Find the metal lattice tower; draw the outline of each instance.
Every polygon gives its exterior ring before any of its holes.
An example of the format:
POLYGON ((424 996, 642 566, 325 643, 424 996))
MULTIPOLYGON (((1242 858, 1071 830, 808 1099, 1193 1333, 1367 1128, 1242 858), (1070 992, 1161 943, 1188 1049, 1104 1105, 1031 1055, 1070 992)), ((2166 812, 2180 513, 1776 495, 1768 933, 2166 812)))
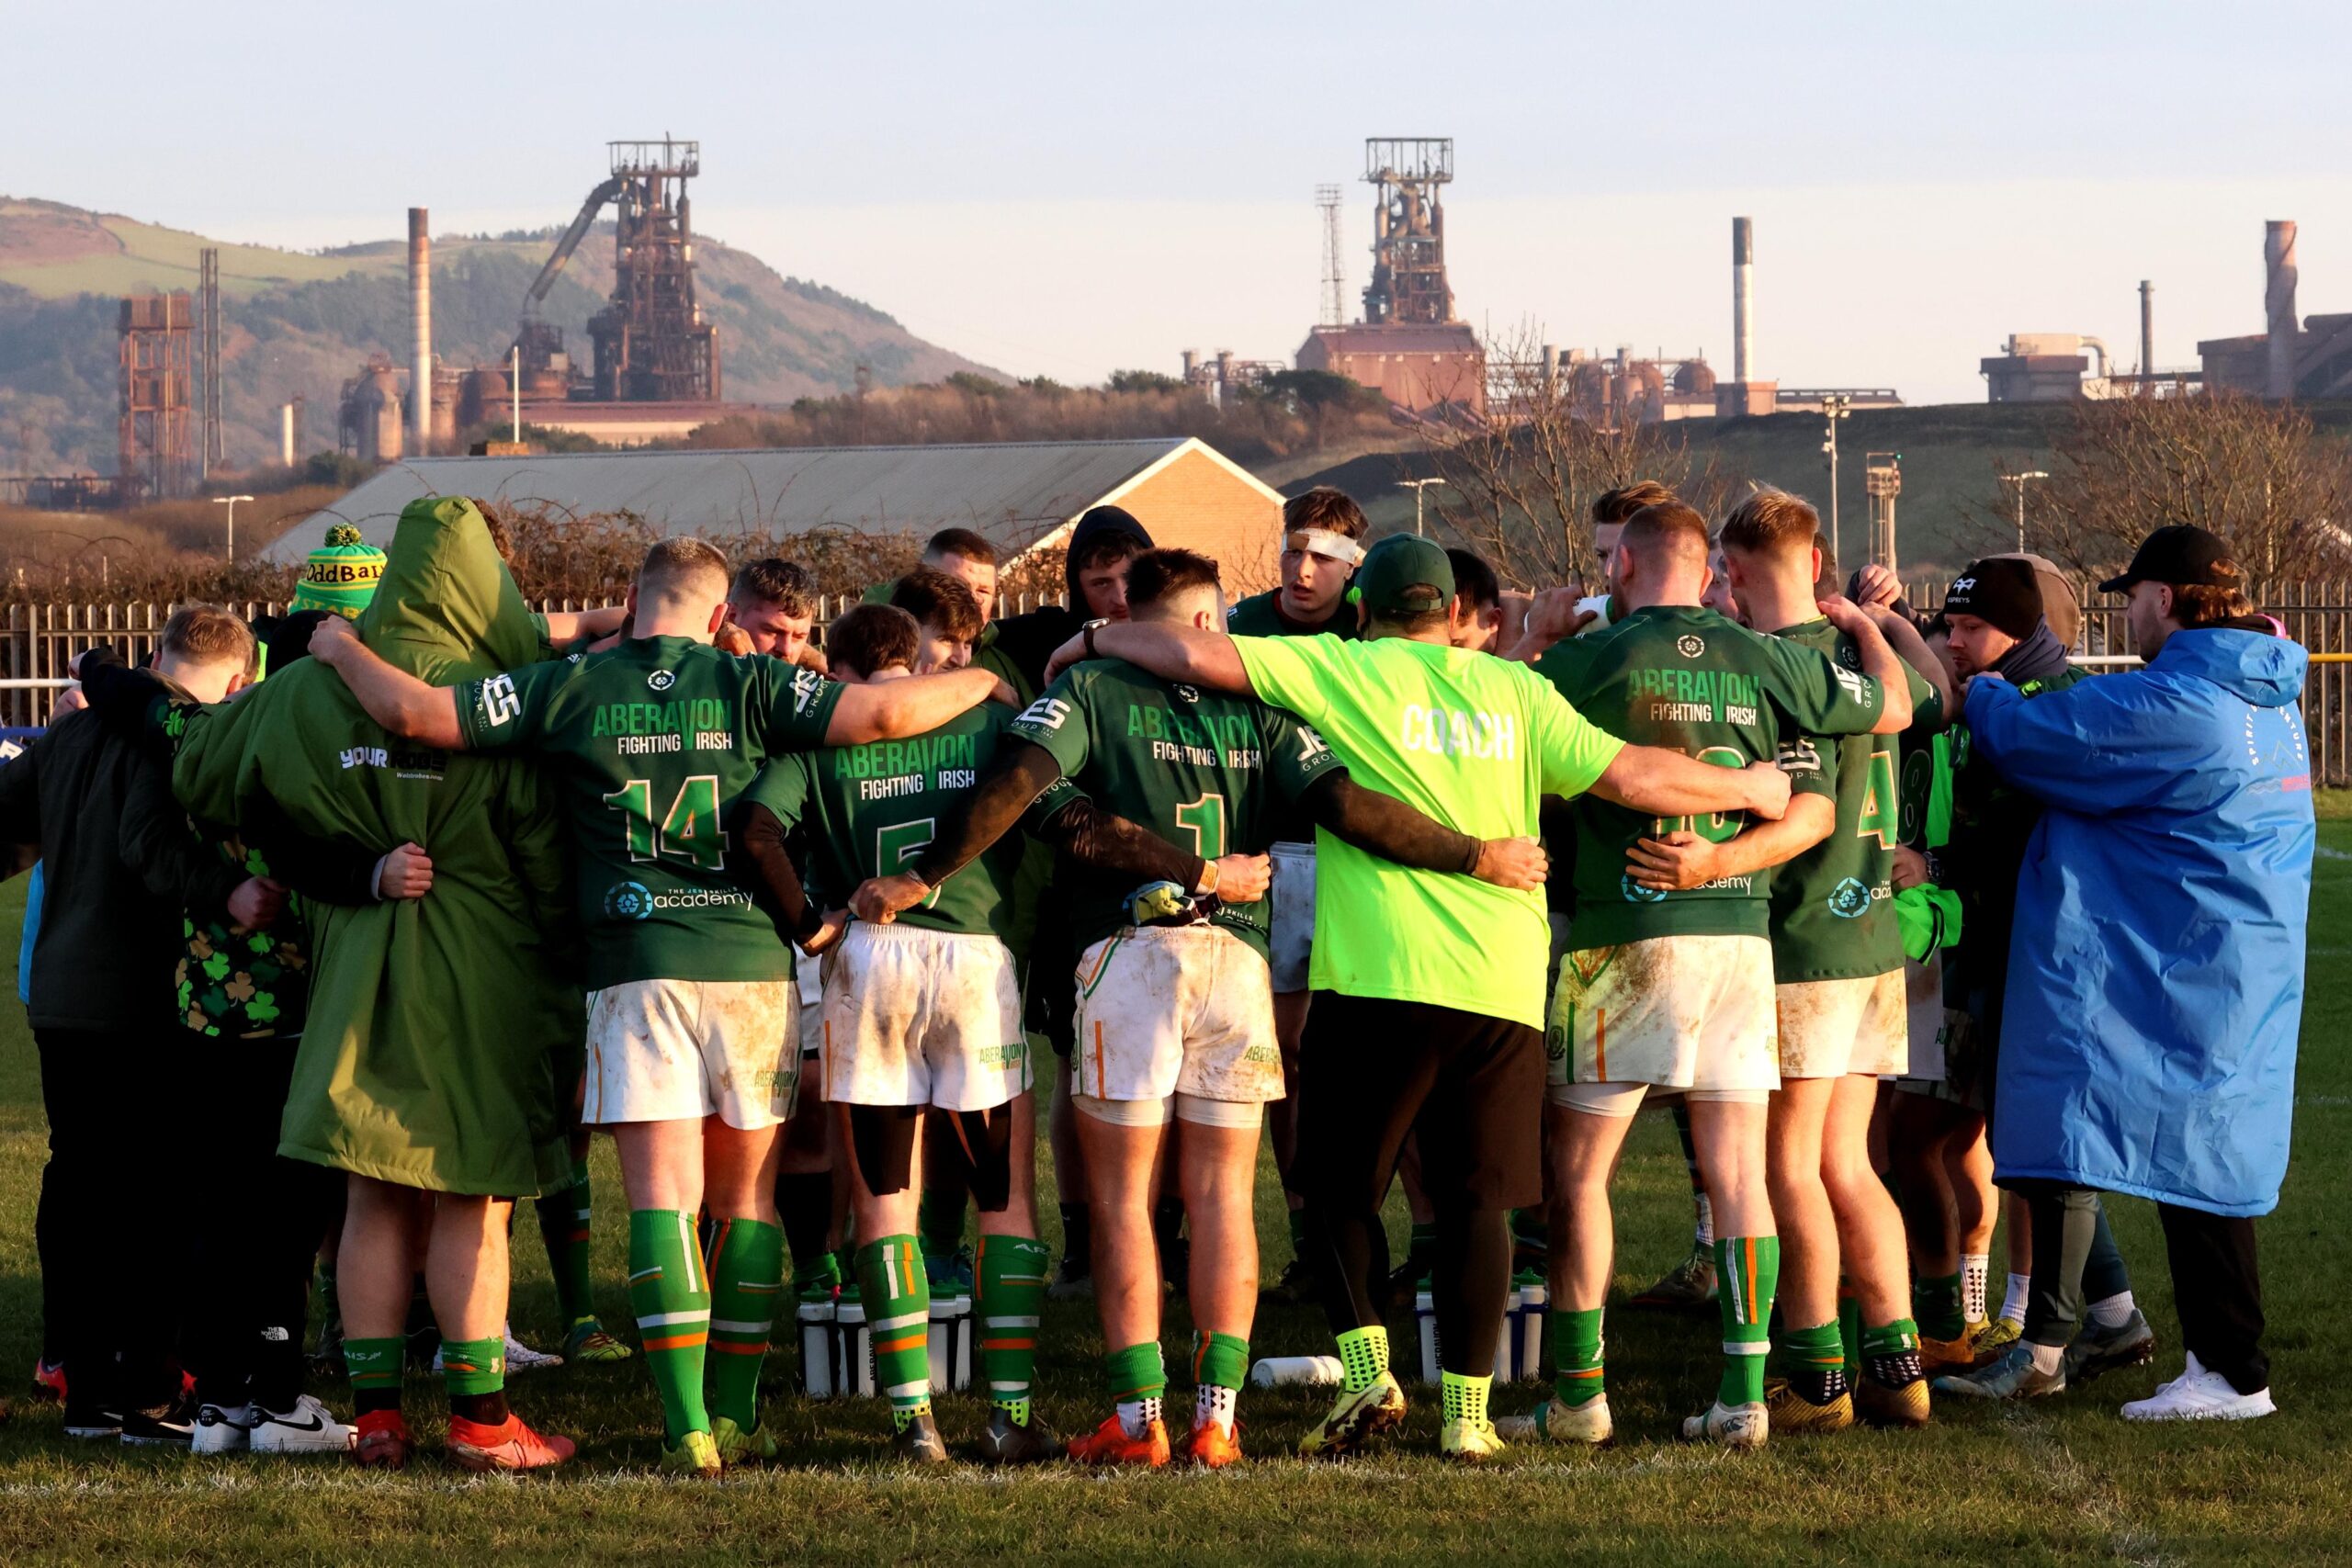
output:
POLYGON ((1896 504, 1902 487, 1899 452, 1871 452, 1866 454, 1866 491, 1869 513, 1869 558, 1891 571, 1897 571, 1896 504))
POLYGON ((1341 187, 1336 185, 1318 185, 1316 188, 1316 201, 1323 219, 1323 252, 1321 283, 1320 322, 1327 327, 1343 324, 1344 274, 1341 257, 1341 187))
POLYGON ((122 299, 119 316, 119 394, 118 484, 124 501, 173 497, 188 492, 197 465, 192 426, 191 299, 186 292, 130 296, 122 299))
POLYGON ((661 141, 609 143, 612 175, 620 184, 616 196, 616 284, 611 302, 588 323, 594 348, 596 395, 600 400, 708 401, 719 397, 720 371, 715 328, 702 320, 695 297, 687 180, 699 175, 698 141, 661 141))
POLYGON ((1451 138, 1367 138, 1364 181, 1377 186, 1373 278, 1364 293, 1365 322, 1450 323, 1454 321, 1453 299, 1445 272, 1442 187, 1453 177, 1453 145, 1451 138))

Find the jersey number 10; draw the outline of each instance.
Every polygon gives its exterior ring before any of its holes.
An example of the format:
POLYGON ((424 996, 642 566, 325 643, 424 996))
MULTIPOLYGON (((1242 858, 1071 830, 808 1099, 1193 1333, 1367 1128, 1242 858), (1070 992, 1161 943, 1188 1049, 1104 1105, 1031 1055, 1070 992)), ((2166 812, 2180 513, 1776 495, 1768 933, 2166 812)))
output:
POLYGON ((626 845, 631 862, 651 862, 665 856, 684 861, 699 870, 716 872, 724 868, 725 835, 719 821, 719 794, 717 775, 695 775, 684 780, 658 828, 652 818, 652 784, 647 780, 630 780, 622 789, 602 796, 605 805, 624 814, 626 845))
MULTIPOLYGON (((1747 821, 1744 811, 1656 818, 1656 836, 1661 840, 1675 831, 1692 831, 1707 841, 1719 844, 1726 842, 1738 835, 1747 821)), ((1712 747, 1697 752, 1696 760, 1717 766, 1737 769, 1747 766, 1746 760, 1738 750, 1727 747, 1712 747)))

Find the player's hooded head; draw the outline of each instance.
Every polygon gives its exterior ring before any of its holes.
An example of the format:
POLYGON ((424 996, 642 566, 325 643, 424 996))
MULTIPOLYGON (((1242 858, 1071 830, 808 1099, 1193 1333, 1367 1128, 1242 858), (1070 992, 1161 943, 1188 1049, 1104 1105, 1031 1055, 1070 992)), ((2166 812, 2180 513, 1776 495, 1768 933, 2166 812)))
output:
POLYGON ((1065 558, 1069 607, 1088 619, 1125 620, 1130 615, 1125 583, 1133 559, 1152 547, 1152 541, 1141 524, 1122 507, 1104 505, 1090 509, 1074 526, 1065 558))
POLYGON ((729 614, 729 571, 725 554, 703 539, 684 536, 661 540, 650 549, 628 594, 628 608, 635 636, 643 639, 672 635, 708 643, 729 614))
POLYGON ((1823 572, 1823 553, 1816 546, 1821 534, 1818 515, 1812 504, 1786 491, 1764 486, 1745 499, 1729 513, 1718 536, 1732 593, 1746 614, 1752 588, 1768 583, 1802 583, 1809 592, 1823 572))
POLYGON ((1157 548, 1135 558, 1127 581, 1127 601, 1132 619, 1140 622, 1170 623, 1213 630, 1223 629, 1225 606, 1217 562, 1195 552, 1176 548, 1157 548))
POLYGON ((1492 652, 1500 636, 1502 610, 1499 581, 1493 569, 1477 553, 1462 547, 1449 547, 1446 552, 1455 578, 1455 592, 1449 610, 1449 639, 1453 647, 1479 652, 1492 652))
POLYGON ((912 616, 921 629, 914 668, 917 674, 966 668, 971 662, 974 645, 986 623, 978 599, 964 581, 941 570, 921 566, 894 583, 888 603, 912 616))
POLYGON ((1638 509, 1619 525, 1617 544, 1608 558, 1608 588, 1613 601, 1628 611, 1655 605, 1692 606, 1700 604, 1708 585, 1710 544, 1703 518, 1690 507, 1670 499, 1638 509))

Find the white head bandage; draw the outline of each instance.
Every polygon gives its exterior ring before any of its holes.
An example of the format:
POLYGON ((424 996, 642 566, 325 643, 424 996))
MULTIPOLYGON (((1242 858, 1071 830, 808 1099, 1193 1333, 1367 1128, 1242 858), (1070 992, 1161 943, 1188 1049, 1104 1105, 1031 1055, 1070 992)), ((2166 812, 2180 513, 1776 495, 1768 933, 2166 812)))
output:
POLYGON ((1365 553, 1358 542, 1336 532, 1320 529, 1298 529, 1290 531, 1285 537, 1285 551, 1310 553, 1351 567, 1361 564, 1365 553))

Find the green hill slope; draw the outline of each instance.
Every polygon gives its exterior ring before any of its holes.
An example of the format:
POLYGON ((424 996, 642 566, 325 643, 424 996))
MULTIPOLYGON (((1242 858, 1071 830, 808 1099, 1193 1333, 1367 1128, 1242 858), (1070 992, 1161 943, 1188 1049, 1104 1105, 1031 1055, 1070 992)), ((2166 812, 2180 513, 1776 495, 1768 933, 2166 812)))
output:
MULTIPOLYGON (((0 472, 112 471, 117 435, 117 298, 125 293, 195 288, 203 236, 51 202, 0 197, 0 472)), ((222 393, 229 463, 242 467, 277 453, 278 405, 298 393, 307 400, 305 447, 332 447, 340 386, 375 352, 405 363, 408 329, 404 242, 383 241, 312 254, 220 244, 223 306, 222 393)), ((700 301, 720 333, 727 400, 768 404, 852 389, 859 364, 883 387, 939 379, 960 371, 999 373, 915 337, 888 315, 822 285, 783 276, 749 254, 702 236, 695 243, 700 301)), ((514 333, 523 296, 552 246, 552 233, 497 237, 435 236, 433 265, 435 346, 445 367, 500 362, 514 333)), ((563 328, 575 356, 587 358, 586 322, 613 288, 612 228, 601 223, 582 244, 540 313, 563 328)))

